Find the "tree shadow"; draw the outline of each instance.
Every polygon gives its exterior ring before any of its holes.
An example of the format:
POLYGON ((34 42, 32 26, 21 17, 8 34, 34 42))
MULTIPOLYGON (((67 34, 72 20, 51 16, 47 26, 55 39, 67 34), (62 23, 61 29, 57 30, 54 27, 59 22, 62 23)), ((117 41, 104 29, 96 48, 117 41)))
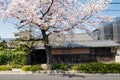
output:
POLYGON ((86 77, 80 74, 75 73, 71 73, 67 72, 68 73, 64 72, 58 73, 57 74, 53 72, 52 72, 47 75, 53 75, 51 76, 55 75, 53 76, 57 75, 56 76, 69 77, 69 78, 78 77, 84 78, 86 77))
POLYGON ((64 73, 66 74, 61 74, 62 77, 70 77, 68 78, 78 77, 85 78, 85 76, 78 74, 68 74, 64 73))

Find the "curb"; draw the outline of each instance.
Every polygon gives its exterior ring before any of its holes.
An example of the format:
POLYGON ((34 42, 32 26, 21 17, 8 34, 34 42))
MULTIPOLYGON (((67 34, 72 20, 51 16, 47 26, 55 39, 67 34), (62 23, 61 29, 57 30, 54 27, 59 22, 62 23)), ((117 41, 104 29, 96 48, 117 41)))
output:
POLYGON ((82 74, 84 73, 79 73, 76 71, 69 71, 55 70, 46 70, 31 72, 33 71, 23 71, 20 69, 15 69, 11 71, 0 71, 0 74, 82 74))
POLYGON ((32 72, 28 71, 27 72, 23 71, 0 71, 0 74, 32 74, 32 72))
POLYGON ((120 73, 81 73, 77 71, 72 71, 74 70, 69 71, 55 70, 46 70, 31 72, 33 71, 26 71, 18 70, 20 71, 16 70, 18 71, 12 70, 14 71, 0 71, 0 74, 19 74, 17 75, 22 74, 24 75, 29 74, 41 74, 54 75, 70 75, 68 74, 73 75, 120 75, 120 73))

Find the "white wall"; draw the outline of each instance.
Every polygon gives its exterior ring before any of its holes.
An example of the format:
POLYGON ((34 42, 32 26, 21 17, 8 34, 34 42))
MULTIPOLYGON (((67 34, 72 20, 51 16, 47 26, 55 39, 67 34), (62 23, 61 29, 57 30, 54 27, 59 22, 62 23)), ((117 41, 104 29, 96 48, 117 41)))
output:
POLYGON ((115 58, 116 59, 116 63, 120 63, 120 50, 117 50, 117 54, 115 58))

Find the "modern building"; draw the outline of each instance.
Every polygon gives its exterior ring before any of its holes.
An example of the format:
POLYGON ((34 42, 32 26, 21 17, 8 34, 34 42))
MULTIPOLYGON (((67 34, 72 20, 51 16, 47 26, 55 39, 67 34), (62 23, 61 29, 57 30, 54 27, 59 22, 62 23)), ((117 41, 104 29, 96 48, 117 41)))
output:
POLYGON ((113 22, 113 31, 114 39, 112 40, 119 42, 120 42, 120 18, 116 18, 113 22))
POLYGON ((116 18, 112 21, 114 22, 107 22, 109 23, 103 22, 101 23, 100 28, 93 31, 93 34, 96 40, 113 40, 117 42, 120 42, 120 18, 118 18, 120 17, 116 18))

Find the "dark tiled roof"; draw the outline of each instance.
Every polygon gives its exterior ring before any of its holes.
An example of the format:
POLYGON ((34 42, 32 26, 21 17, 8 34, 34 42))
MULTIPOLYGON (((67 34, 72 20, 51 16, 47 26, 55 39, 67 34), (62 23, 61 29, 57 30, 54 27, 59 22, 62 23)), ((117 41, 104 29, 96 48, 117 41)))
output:
MULTIPOLYGON (((49 36, 51 37, 50 41, 51 39, 50 44, 52 47, 53 48, 77 48, 92 47, 111 47, 120 46, 119 44, 114 41, 106 40, 93 40, 93 38, 92 38, 87 34, 81 34, 69 35, 65 34, 67 35, 63 35, 59 37, 56 37, 52 35, 53 36, 49 36)), ((39 49, 44 49, 44 46, 42 42, 38 42, 40 43, 34 48, 39 49)))
MULTIPOLYGON (((107 41, 96 40, 98 41, 94 40, 89 40, 91 41, 62 41, 50 42, 51 47, 54 48, 84 48, 89 47, 87 48, 98 47, 116 47, 120 46, 120 44, 119 44, 114 41, 106 40, 107 41)), ((34 46, 35 49, 45 49, 44 46, 44 44, 43 43, 39 43, 39 46, 34 46)))
POLYGON ((67 41, 66 42, 62 42, 58 41, 60 42, 55 42, 51 43, 51 46, 54 48, 76 48, 79 47, 77 48, 84 47, 111 47, 120 46, 119 44, 114 41, 107 41, 109 40, 104 41, 96 40, 98 41, 92 40, 90 41, 75 41, 71 42, 67 41))

